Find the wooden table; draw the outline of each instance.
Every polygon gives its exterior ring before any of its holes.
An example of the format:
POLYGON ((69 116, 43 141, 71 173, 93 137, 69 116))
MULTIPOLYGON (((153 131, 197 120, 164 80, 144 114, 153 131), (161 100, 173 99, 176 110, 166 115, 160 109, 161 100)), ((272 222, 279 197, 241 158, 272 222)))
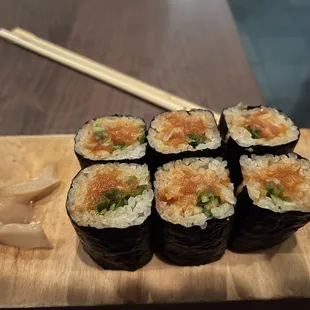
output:
MULTIPOLYGON (((59 188, 46 198, 35 204, 35 212, 41 215, 42 225, 49 239, 54 246, 52 250, 37 249, 26 250, 0 245, 0 307, 61 306, 136 303, 175 303, 253 299, 267 299, 297 297, 310 297, 310 245, 309 241, 310 224, 306 225, 282 244, 267 250, 250 254, 237 254, 227 250, 224 256, 217 262, 197 267, 181 267, 168 264, 154 255, 150 263, 135 272, 104 270, 96 265, 84 251, 66 213, 65 206, 66 196, 72 179, 79 169, 79 164, 73 153, 73 135, 43 135, 39 136, 0 137, 0 157, 2 161, 0 168, 0 186, 35 176, 48 164, 54 164, 61 181, 59 188)), ((310 129, 303 129, 296 150, 300 155, 310 158, 310 129)))
MULTIPOLYGON (((261 104, 263 101, 243 50, 226 0, 59 0, 0 0, 0 27, 10 28, 20 26, 40 36, 177 95, 218 111, 241 100, 252 105, 261 104)), ((161 109, 119 91, 111 87, 0 40, 0 135, 74 133, 83 122, 98 115, 118 113, 131 114, 143 117, 149 122, 161 109)), ((119 303, 218 300, 262 297, 271 298, 273 291, 265 287, 257 291, 253 285, 250 290, 245 283, 234 290, 215 290, 219 287, 233 286, 232 275, 226 276, 227 255, 220 263, 224 273, 219 272, 216 281, 210 281, 207 275, 203 280, 197 271, 193 277, 187 267, 181 272, 188 275, 183 284, 185 294, 176 290, 178 283, 173 284, 172 291, 149 290, 143 281, 148 280, 146 272, 121 275, 118 289, 109 285, 100 287, 97 268, 81 250, 75 260, 64 260, 60 254, 59 259, 64 264, 74 265, 69 275, 49 268, 54 262, 52 253, 49 259, 41 260, 39 252, 28 253, 8 248, 1 256, 2 268, 5 272, 0 274, 0 306, 20 306, 92 304, 102 302, 119 303), (35 273, 36 281, 29 277, 30 270, 20 268, 20 263, 29 256, 37 266, 46 267, 47 278, 35 273), (96 274, 89 286, 96 286, 95 295, 87 293, 89 285, 80 279, 89 273, 96 274), (79 276, 79 266, 86 267, 86 273, 79 276), (40 285, 43 278, 48 282, 46 286, 40 285), (195 290, 198 281, 203 289, 195 290), (20 271, 26 278, 17 278, 20 271), (102 292, 110 296, 106 299, 102 292), (192 285, 193 291, 187 290, 192 285)), ((59 144, 50 144, 47 138, 46 149, 39 143, 32 144, 30 137, 23 137, 22 141, 29 142, 27 156, 11 165, 1 165, 12 176, 17 175, 22 178, 40 168, 44 157, 34 151, 38 145, 46 154, 51 154, 50 149, 58 150, 59 144), (37 158, 28 169, 20 169, 33 155, 37 158)), ((285 285, 284 296, 308 296, 309 287, 306 281, 310 269, 305 269, 301 278, 287 286, 291 274, 281 274, 303 259, 298 246, 295 255, 299 259, 291 259, 284 253, 279 254, 287 264, 284 271, 274 260, 271 266, 279 279, 279 287, 285 285)), ((68 149, 68 165, 61 166, 64 171, 71 169, 62 185, 65 192, 78 163, 70 164, 72 144, 68 149)), ((166 273, 166 269, 151 270, 152 271, 161 280, 166 273)), ((16 152, 20 158, 25 147, 16 143, 16 152)), ((243 270, 246 275, 253 263, 250 257, 243 270)), ((61 222, 55 220, 57 232, 62 230, 61 222)), ((72 228, 68 225, 70 240, 75 238, 72 228)), ((64 243, 58 242, 55 247, 65 250, 64 243)), ((242 271, 235 276, 242 282, 244 275, 242 271)), ((78 249, 78 242, 73 240, 71 247, 78 249)), ((109 282, 113 274, 109 272, 108 277, 103 280, 109 282)), ((307 231, 303 230, 298 235, 303 237, 307 231)), ((289 248, 294 240, 283 245, 289 248)), ((10 138, 13 144, 20 138, 10 138)), ((15 160, 9 156, 6 160, 15 160)), ((58 200, 51 202, 57 204, 58 200)))
MULTIPOLYGON (((73 50, 116 69, 199 104, 220 111, 224 107, 241 101, 251 104, 261 104, 262 100, 257 85, 242 48, 231 13, 225 0, 132 0, 128 1, 122 0, 0 0, 0 27, 10 28, 20 26, 46 39, 73 50)), ((140 100, 93 79, 54 63, 4 41, 0 39, 0 57, 1 61, 0 80, 0 135, 58 133, 73 133, 87 120, 99 115, 119 113, 132 114, 143 117, 149 122, 161 109, 140 100)))

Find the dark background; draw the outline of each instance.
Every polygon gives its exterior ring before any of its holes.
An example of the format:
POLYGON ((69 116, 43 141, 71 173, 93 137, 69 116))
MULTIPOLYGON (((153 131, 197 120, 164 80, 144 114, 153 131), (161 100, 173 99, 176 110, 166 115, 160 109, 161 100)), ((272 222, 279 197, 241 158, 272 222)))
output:
POLYGON ((296 123, 301 127, 310 127, 310 0, 229 0, 230 5, 247 55, 253 69, 261 91, 267 103, 272 106, 281 109, 291 116, 296 123))
MULTIPOLYGON (((250 66, 247 60, 229 8, 225 0, 67 0, 0 0, 0 26, 9 29, 19 26, 57 44, 61 45, 139 79, 203 106, 212 108, 219 112, 225 107, 242 101, 254 105, 263 102, 250 66)), ((0 39, 0 135, 63 133, 73 133, 86 121, 96 116, 116 113, 131 114, 143 117, 148 122, 162 110, 102 83, 38 56, 0 39)))

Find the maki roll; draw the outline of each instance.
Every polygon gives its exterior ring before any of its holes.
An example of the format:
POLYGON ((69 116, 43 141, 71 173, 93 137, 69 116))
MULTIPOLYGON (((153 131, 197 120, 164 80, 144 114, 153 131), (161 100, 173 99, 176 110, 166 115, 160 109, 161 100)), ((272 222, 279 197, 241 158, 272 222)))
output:
POLYGON ((157 235, 160 254, 169 261, 178 265, 200 265, 209 263, 220 259, 226 250, 229 235, 232 227, 235 199, 233 185, 230 181, 226 162, 219 158, 186 158, 186 159, 170 162, 159 168, 156 173, 154 182, 156 207, 159 216, 157 228, 157 235))
POLYGON ((80 129, 75 137, 75 153, 79 161, 82 168, 83 168, 92 164, 111 162, 135 162, 141 164, 145 162, 146 144, 145 138, 146 134, 146 127, 145 123, 142 119, 130 116, 105 116, 89 121, 80 129))
POLYGON ((152 259, 152 253, 150 243, 149 217, 151 213, 153 194, 151 187, 149 171, 146 165, 119 163, 109 163, 93 165, 81 170, 73 180, 68 194, 66 206, 70 220, 79 237, 85 251, 95 262, 106 269, 129 270, 135 270, 147 264, 152 259))
POLYGON ((207 110, 194 109, 189 111, 181 110, 182 111, 165 112, 158 115, 151 122, 147 138, 150 146, 150 161, 153 165, 153 169, 158 167, 169 161, 180 159, 187 157, 193 157, 208 156, 213 157, 221 155, 221 137, 213 114, 211 111, 207 110))
POLYGON ((302 158, 294 153, 289 154, 276 156, 270 154, 261 156, 252 155, 251 157, 242 155, 240 161, 243 177, 243 181, 238 190, 235 221, 229 244, 229 248, 237 252, 248 252, 266 249, 281 243, 290 237, 300 228, 310 221, 310 198, 309 194, 310 186, 310 162, 306 159, 302 158))
POLYGON ((225 154, 233 181, 236 187, 240 184, 242 178, 239 161, 241 155, 249 155, 254 154, 258 155, 271 154, 276 155, 285 154, 292 152, 298 141, 300 134, 299 130, 288 116, 276 109, 262 106, 250 107, 243 104, 238 104, 237 106, 224 109, 221 116, 219 126, 221 135, 226 145, 225 154))

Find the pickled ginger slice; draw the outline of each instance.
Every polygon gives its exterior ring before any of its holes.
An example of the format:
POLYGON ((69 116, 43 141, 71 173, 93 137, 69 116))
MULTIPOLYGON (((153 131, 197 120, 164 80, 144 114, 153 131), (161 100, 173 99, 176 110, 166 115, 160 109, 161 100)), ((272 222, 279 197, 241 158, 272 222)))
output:
POLYGON ((10 246, 27 249, 40 248, 44 248, 51 249, 52 246, 47 237, 42 227, 41 223, 31 223, 29 224, 4 224, 0 225, 0 243, 10 246))
POLYGON ((31 201, 35 201, 44 197, 52 192, 56 188, 57 188, 60 183, 60 179, 54 175, 54 166, 48 166, 42 173, 39 177, 32 179, 12 184, 7 185, 0 188, 0 197, 14 197, 15 201, 23 203, 30 203, 31 201))
POLYGON ((16 201, 12 198, 4 198, 0 199, 0 223, 4 224, 15 223, 30 223, 32 219, 33 215, 32 204, 26 204, 16 201))

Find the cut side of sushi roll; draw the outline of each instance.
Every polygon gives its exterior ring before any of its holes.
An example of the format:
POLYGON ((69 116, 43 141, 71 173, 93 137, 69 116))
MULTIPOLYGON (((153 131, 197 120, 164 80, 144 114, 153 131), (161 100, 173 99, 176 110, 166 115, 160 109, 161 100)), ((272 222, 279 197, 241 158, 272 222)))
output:
POLYGON ((117 161, 143 163, 146 151, 146 127, 145 123, 142 119, 130 116, 105 116, 89 121, 80 129, 75 137, 75 152, 81 164, 82 168, 97 163, 103 163, 117 161))
POLYGON ((221 135, 226 145, 225 156, 228 161, 228 165, 231 172, 232 179, 236 187, 240 184, 242 178, 239 161, 241 155, 249 155, 254 154, 259 155, 270 154, 277 155, 286 154, 293 151, 298 141, 300 134, 299 130, 288 116, 276 109, 262 106, 250 107, 243 104, 238 104, 237 106, 224 109, 221 116, 219 126, 221 135))
POLYGON ((189 111, 182 110, 162 113, 155 117, 151 123, 147 138, 151 149, 152 162, 155 162, 159 166, 169 161, 189 157, 210 156, 212 157, 220 155, 221 147, 221 137, 213 114, 211 111, 207 110, 194 109, 189 111))
POLYGON ((219 158, 186 158, 186 159, 170 162, 159 168, 156 173, 154 182, 155 192, 156 209, 161 219, 158 223, 158 233, 160 253, 171 262, 180 265, 199 265, 208 263, 217 260, 224 254, 232 224, 235 200, 233 184, 230 182, 228 169, 226 167, 226 162, 219 158))
POLYGON ((294 153, 290 153, 286 155, 275 156, 270 154, 261 156, 252 155, 251 157, 243 155, 240 159, 243 181, 238 190, 236 210, 236 217, 230 240, 229 247, 236 252, 248 252, 266 249, 281 243, 293 235, 293 233, 310 221, 310 198, 309 194, 310 186, 310 162, 294 153))
POLYGON ((85 250, 96 263, 107 269, 135 270, 145 265, 152 257, 150 242, 149 218, 154 194, 151 188, 149 171, 146 165, 118 163, 92 165, 80 171, 73 181, 67 197, 67 212, 85 250))

